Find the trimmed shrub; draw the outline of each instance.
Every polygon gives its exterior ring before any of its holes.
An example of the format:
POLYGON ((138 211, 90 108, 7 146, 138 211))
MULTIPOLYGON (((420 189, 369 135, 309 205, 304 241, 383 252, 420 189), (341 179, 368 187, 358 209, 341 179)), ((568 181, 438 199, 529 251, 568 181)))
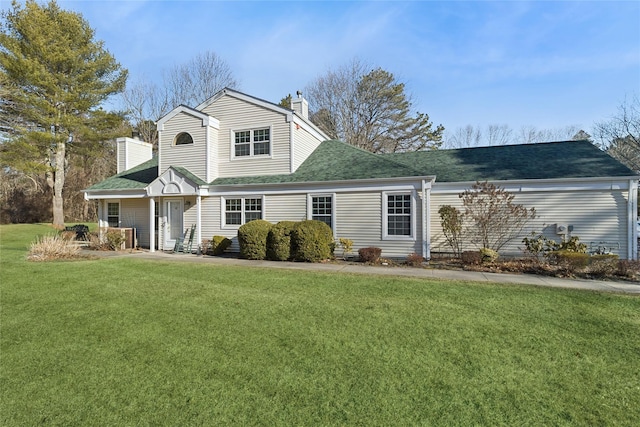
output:
POLYGON ((382 252, 381 248, 375 247, 366 247, 358 250, 359 257, 362 262, 371 263, 377 263, 380 258, 382 252))
POLYGON ((480 248, 481 262, 484 263, 492 263, 498 260, 499 256, 498 252, 494 250, 486 248, 482 248, 481 250, 480 248))
POLYGON ((271 260, 280 261, 286 261, 292 258, 291 245, 291 236, 294 228, 297 222, 293 221, 281 221, 274 225, 270 230, 267 237, 267 258, 271 260))
POLYGON ((296 260, 310 262, 317 262, 323 260, 332 258, 335 245, 331 228, 325 222, 314 220, 306 220, 296 223, 291 234, 291 245, 293 258, 296 260))
POLYGON ((476 265, 481 264, 482 260, 482 256, 480 252, 478 251, 463 251, 461 255, 461 260, 463 264, 470 265, 476 265))
POLYGON ((562 250, 556 251, 550 253, 548 258, 550 262, 567 269, 571 272, 580 269, 587 267, 589 263, 589 254, 581 252, 576 252, 568 250, 562 250))
POLYGON ((240 256, 247 259, 260 260, 266 259, 267 237, 272 225, 271 223, 265 220, 258 219, 249 222, 241 226, 238 230, 238 240, 240 248, 240 256))
POLYGON ((218 256, 223 254, 225 250, 231 247, 232 241, 226 237, 217 235, 211 239, 209 251, 212 255, 218 256))

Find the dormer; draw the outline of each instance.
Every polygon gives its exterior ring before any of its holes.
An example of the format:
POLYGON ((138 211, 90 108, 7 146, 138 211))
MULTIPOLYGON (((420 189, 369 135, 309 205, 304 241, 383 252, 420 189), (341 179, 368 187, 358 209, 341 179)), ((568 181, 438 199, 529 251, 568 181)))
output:
POLYGON ((218 177, 218 144, 220 124, 217 119, 195 109, 181 105, 157 121, 157 127, 159 135, 158 153, 159 161, 159 173, 161 174, 170 167, 183 167, 204 181, 210 182, 218 177))

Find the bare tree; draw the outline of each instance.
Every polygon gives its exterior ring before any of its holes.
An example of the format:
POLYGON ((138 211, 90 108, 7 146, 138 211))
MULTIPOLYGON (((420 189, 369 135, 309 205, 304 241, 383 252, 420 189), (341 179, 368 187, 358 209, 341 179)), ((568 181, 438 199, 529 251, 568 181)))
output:
POLYGON ((604 150, 612 156, 636 172, 640 172, 640 99, 636 93, 629 99, 627 99, 619 106, 617 114, 607 121, 596 123, 593 131, 595 139, 595 144, 604 150))
POLYGON ((206 100, 225 87, 234 88, 238 85, 228 64, 214 52, 208 51, 197 55, 187 63, 173 67, 164 75, 164 85, 167 91, 169 105, 173 108, 181 104, 194 107, 206 100))
POLYGON ((506 124, 492 124, 484 128, 477 126, 468 125, 446 133, 444 139, 444 145, 448 148, 462 148, 482 146, 509 145, 507 144, 526 144, 543 142, 572 140, 580 132, 577 127, 572 125, 561 128, 540 130, 533 126, 523 126, 516 132, 506 124))
POLYGON ((143 140, 153 144, 157 144, 157 136, 155 121, 180 104, 194 107, 206 100, 225 87, 235 88, 238 84, 228 64, 213 52, 208 51, 196 56, 185 64, 177 65, 163 73, 162 86, 157 85, 145 77, 132 84, 128 85, 122 96, 123 103, 128 113, 129 119, 143 140))
POLYGON ((336 70, 330 70, 306 87, 312 113, 311 120, 330 136, 371 152, 391 152, 412 151, 436 148, 441 145, 444 128, 440 125, 434 129, 428 115, 412 111, 411 97, 405 91, 405 84, 397 80, 392 73, 380 68, 371 69, 368 65, 354 58, 350 64, 336 70))

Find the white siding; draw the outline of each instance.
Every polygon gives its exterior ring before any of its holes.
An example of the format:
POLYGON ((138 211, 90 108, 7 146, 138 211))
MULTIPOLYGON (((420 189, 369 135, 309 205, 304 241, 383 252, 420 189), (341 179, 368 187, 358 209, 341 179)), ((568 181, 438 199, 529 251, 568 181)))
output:
POLYGON ((202 179, 206 181, 206 128, 202 126, 202 120, 186 113, 180 113, 170 120, 164 125, 164 129, 161 133, 159 166, 159 173, 162 174, 168 167, 173 166, 184 167, 202 179), (176 135, 182 132, 188 132, 192 137, 195 143, 184 145, 173 145, 176 135))
POLYGON ((294 162, 293 167, 295 171, 319 145, 322 141, 317 139, 302 127, 298 128, 294 124, 294 162))
POLYGON ((265 215, 264 219, 275 224, 276 223, 282 221, 301 221, 307 219, 307 193, 301 193, 299 194, 277 195, 267 195, 265 198, 265 215))
MULTIPOLYGON (((515 239, 500 251, 504 254, 521 257, 523 245, 521 240, 531 232, 542 233, 547 237, 559 241, 561 236, 556 233, 556 224, 559 223, 573 226, 572 236, 578 236, 581 242, 588 245, 592 242, 617 242, 620 246, 620 250, 616 252, 621 258, 627 258, 627 226, 626 217, 628 192, 619 190, 603 191, 587 190, 573 191, 541 191, 517 193, 513 202, 536 208, 538 217, 528 225, 520 237, 515 239)), ((452 205, 462 210, 462 203, 457 194, 431 194, 432 252, 451 252, 445 241, 438 211, 441 205, 452 205)), ((465 249, 476 250, 476 246, 468 245, 465 249)))
POLYGON ((150 229, 149 220, 149 203, 148 199, 121 199, 120 204, 120 226, 123 228, 136 228, 137 231, 138 245, 142 247, 149 247, 149 233, 150 229))
POLYGON ((219 177, 228 177, 279 174, 290 173, 290 141, 289 136, 290 128, 285 115, 238 99, 230 96, 224 96, 205 108, 203 112, 219 120, 220 126, 218 137, 218 168, 219 177), (254 128, 271 127, 272 131, 271 138, 271 157, 247 157, 231 159, 231 131, 256 129, 254 128))
POLYGON ((422 234, 421 223, 421 207, 420 198, 416 200, 413 218, 416 223, 416 237, 414 241, 402 240, 382 240, 382 233, 382 192, 378 191, 370 192, 353 192, 336 194, 335 208, 336 212, 336 224, 335 235, 336 239, 343 238, 351 239, 354 243, 354 253, 357 253, 358 249, 366 247, 378 247, 382 249, 382 256, 392 258, 403 258, 414 252, 420 254, 422 250, 420 238, 422 234))

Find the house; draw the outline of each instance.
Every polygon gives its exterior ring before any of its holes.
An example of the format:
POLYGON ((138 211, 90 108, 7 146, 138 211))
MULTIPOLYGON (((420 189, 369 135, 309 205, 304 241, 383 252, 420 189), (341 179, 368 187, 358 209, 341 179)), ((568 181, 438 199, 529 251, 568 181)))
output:
MULTIPOLYGON (((294 98, 291 110, 228 88, 196 107, 179 106, 158 121, 159 143, 155 158, 149 144, 129 138, 118 139, 118 167, 117 174, 85 190, 85 198, 99 201, 99 227, 131 227, 136 229, 139 245, 154 250, 171 250, 186 228, 196 225, 196 243, 218 234, 231 238, 237 251, 237 230, 244 223, 259 218, 275 223, 285 220, 317 219, 326 222, 332 229, 336 239, 343 237, 353 240, 355 249, 371 246, 382 247, 383 256, 404 258, 412 252, 430 258, 432 252, 445 252, 449 250, 444 241, 438 209, 445 204, 461 207, 459 194, 477 181, 488 180, 515 194, 515 201, 537 210, 538 216, 523 233, 541 232, 551 238, 577 234, 584 243, 597 245, 603 242, 622 258, 638 259, 637 207, 638 176, 587 141, 576 141, 389 154, 373 154, 329 138, 308 120, 308 103, 303 97, 294 98)), ((520 238, 503 249, 505 253, 520 255, 520 238)))

